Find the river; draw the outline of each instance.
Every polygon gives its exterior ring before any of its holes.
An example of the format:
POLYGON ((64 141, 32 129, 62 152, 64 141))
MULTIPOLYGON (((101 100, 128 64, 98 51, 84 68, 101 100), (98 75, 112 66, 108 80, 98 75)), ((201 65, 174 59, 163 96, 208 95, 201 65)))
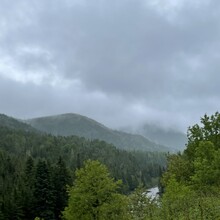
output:
POLYGON ((148 189, 146 194, 147 194, 148 197, 152 199, 154 199, 158 197, 159 189, 158 187, 155 187, 148 189))

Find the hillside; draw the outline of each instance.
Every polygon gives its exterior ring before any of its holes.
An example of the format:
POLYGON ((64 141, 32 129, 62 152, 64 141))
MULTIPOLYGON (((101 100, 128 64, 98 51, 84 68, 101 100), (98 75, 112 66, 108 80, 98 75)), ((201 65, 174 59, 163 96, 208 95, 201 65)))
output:
POLYGON ((133 134, 137 134, 141 135, 155 143, 163 145, 168 146, 175 151, 183 151, 185 148, 187 141, 187 135, 184 133, 177 130, 165 128, 161 127, 160 125, 150 124, 145 123, 145 124, 138 127, 134 129, 135 128, 129 127, 124 127, 120 128, 120 130, 133 134))
POLYGON ((31 131, 36 132, 38 131, 31 126, 19 120, 12 117, 6 116, 8 115, 0 114, 0 126, 2 127, 6 127, 12 129, 17 129, 27 131, 31 131))
POLYGON ((161 127, 154 125, 146 124, 138 130, 137 133, 146 137, 155 142, 159 144, 163 144, 167 146, 169 146, 175 149, 181 150, 185 149, 185 146, 187 142, 187 138, 186 134, 180 132, 175 130, 169 129, 165 129, 161 127))
MULTIPOLYGON (((156 184, 161 173, 162 167, 166 166, 166 154, 155 152, 130 152, 118 149, 110 144, 103 141, 95 140, 91 141, 75 136, 56 136, 35 132, 26 131, 21 129, 22 123, 13 121, 15 124, 8 126, 10 123, 0 126, 0 202, 0 219, 34 219, 44 213, 44 219, 50 220, 53 219, 59 220, 61 213, 66 205, 68 200, 68 196, 66 186, 71 186, 75 179, 75 171, 83 166, 84 162, 88 160, 97 160, 106 165, 108 168, 112 177, 116 180, 122 180, 120 192, 126 194, 137 188, 140 183, 147 187, 151 187, 156 184), (43 208, 39 211, 39 204, 43 208), (16 125, 19 129, 15 129, 16 125)), ((4 122, 10 121, 11 118, 4 117, 4 122)))
POLYGON ((79 136, 84 137, 91 140, 98 139, 103 140, 114 145, 119 148, 124 149, 134 150, 157 151, 170 151, 169 148, 159 144, 157 144, 140 135, 131 134, 123 132, 110 129, 103 125, 87 117, 81 115, 69 113, 70 114, 65 114, 53 116, 45 117, 30 119, 25 121, 33 127, 41 131, 58 136, 68 136, 75 135, 79 136))

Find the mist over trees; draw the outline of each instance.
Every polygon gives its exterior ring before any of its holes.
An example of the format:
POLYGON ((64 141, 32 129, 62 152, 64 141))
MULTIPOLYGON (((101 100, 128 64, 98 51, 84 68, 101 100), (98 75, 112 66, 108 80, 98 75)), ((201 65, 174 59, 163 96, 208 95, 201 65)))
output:
POLYGON ((201 123, 188 128, 188 142, 186 150, 182 154, 174 155, 170 155, 168 158, 168 167, 162 179, 163 186, 165 187, 165 192, 162 198, 162 210, 164 215, 164 219, 220 219, 220 208, 219 210, 220 202, 220 114, 217 112, 212 116, 205 115, 201 119, 201 123))
POLYGON ((68 198, 67 185, 71 187, 76 179, 75 171, 83 167, 84 161, 89 159, 98 161, 107 167, 110 174, 115 181, 121 180, 122 182, 119 192, 123 194, 127 194, 135 189, 141 183, 148 187, 152 186, 157 183, 162 170, 166 163, 166 158, 165 153, 151 152, 128 152, 124 150, 120 150, 113 146, 103 141, 95 140, 90 141, 76 136, 63 137, 44 134, 36 131, 24 124, 10 119, 5 121, 4 126, 0 126, 0 215, 0 219, 33 219, 37 216, 44 219, 61 219, 61 213, 67 205, 68 198))
POLYGON ((123 219, 134 220, 139 219, 148 220, 189 220, 220 219, 220 115, 218 112, 211 116, 205 115, 201 118, 201 123, 188 128, 188 143, 185 151, 177 154, 168 154, 166 166, 166 155, 154 152, 129 152, 117 149, 113 146, 98 140, 90 141, 75 136, 69 137, 60 137, 4 127, 0 127, 0 215, 0 219, 33 219, 37 217, 44 220, 63 219, 69 220, 80 219, 87 220, 123 219), (158 183, 158 177, 161 177, 159 186, 161 195, 155 198, 146 197, 146 189, 158 183))

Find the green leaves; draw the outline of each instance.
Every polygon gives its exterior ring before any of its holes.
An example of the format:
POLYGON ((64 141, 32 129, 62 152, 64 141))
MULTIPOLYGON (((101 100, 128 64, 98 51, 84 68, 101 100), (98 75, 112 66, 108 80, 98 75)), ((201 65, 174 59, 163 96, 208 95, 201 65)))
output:
MULTIPOLYGON (((164 219, 182 219, 181 217, 190 215, 189 211, 191 206, 192 206, 194 198, 194 193, 190 188, 190 187, 185 185, 182 183, 178 182, 175 178, 175 176, 171 176, 166 186, 166 190, 163 196, 162 201, 162 216, 164 216, 164 219)), ((182 218, 185 219, 191 219, 189 218, 182 218)))
MULTIPOLYGON (((141 181, 146 186, 151 186, 154 179, 158 178, 160 172, 159 165, 164 166, 166 162, 165 154, 153 152, 129 152, 117 149, 113 146, 102 141, 97 140, 91 141, 74 136, 70 137, 54 137, 54 136, 1 127, 0 128, 0 218, 7 219, 14 219, 22 217, 24 219, 32 219, 37 216, 42 218, 41 212, 43 205, 38 203, 46 204, 46 208, 51 210, 43 214, 46 216, 54 215, 56 219, 60 219, 61 212, 67 204, 67 200, 66 185, 72 183, 69 180, 69 172, 73 180, 75 177, 73 174, 76 168, 80 168, 86 159, 98 160, 107 166, 114 179, 122 179, 124 185, 116 184, 120 188, 120 192, 127 193, 134 189, 141 181), (39 167, 38 160, 46 164, 45 168, 39 167), (56 161, 61 156, 63 160, 56 161), (43 201, 47 196, 47 202, 43 201), (50 192, 46 194, 43 192, 50 192)), ((114 209, 116 213, 120 213, 121 208, 127 200, 119 194, 112 197, 111 203, 103 204, 102 209, 106 216, 113 216, 113 213, 108 213, 104 207, 112 207, 110 210, 114 209), (119 197, 123 199, 118 203, 113 201, 120 201, 119 197)))
POLYGON ((65 219, 69 220, 80 219, 84 220, 91 219, 124 219, 124 216, 126 216, 126 197, 117 193, 117 191, 121 184, 121 180, 116 182, 111 178, 109 173, 106 167, 99 162, 89 160, 85 163, 84 167, 76 171, 76 180, 74 186, 70 189, 69 194, 70 198, 69 199, 68 206, 63 213, 65 219))
POLYGON ((204 117, 201 118, 201 126, 200 126, 197 124, 191 127, 189 127, 188 132, 188 143, 186 151, 185 149, 185 154, 187 155, 189 159, 193 160, 195 156, 195 148, 198 147, 200 142, 203 141, 210 141, 214 144, 215 148, 216 149, 220 149, 220 115, 217 111, 214 115, 208 116, 205 113, 204 117))
POLYGON ((54 194, 53 187, 51 179, 51 172, 50 172, 48 164, 44 161, 40 160, 37 165, 36 169, 35 184, 34 188, 35 206, 35 210, 36 216, 38 216, 45 219, 46 220, 53 220, 54 218, 54 194))
POLYGON ((142 188, 143 187, 138 187, 129 197, 129 210, 131 217, 132 220, 139 220, 154 219, 158 219, 155 217, 159 217, 159 211, 158 202, 156 199, 152 199, 146 195, 146 189, 142 188))
POLYGON ((218 112, 211 116, 205 115, 201 120, 201 126, 197 124, 189 128, 188 133, 188 141, 187 148, 183 154, 175 155, 171 155, 168 160, 168 168, 163 177, 163 183, 165 187, 165 193, 162 199, 162 209, 164 213, 165 219, 220 219, 220 209, 215 207, 219 207, 220 201, 219 189, 220 187, 220 115, 218 112))
POLYGON ((209 186, 219 186, 220 180, 220 149, 216 150, 214 145, 212 142, 208 141, 204 141, 199 143, 199 145, 195 150, 195 154, 196 156, 194 162, 193 161, 194 167, 194 173, 191 178, 193 182, 196 186, 196 188, 206 188, 209 186))

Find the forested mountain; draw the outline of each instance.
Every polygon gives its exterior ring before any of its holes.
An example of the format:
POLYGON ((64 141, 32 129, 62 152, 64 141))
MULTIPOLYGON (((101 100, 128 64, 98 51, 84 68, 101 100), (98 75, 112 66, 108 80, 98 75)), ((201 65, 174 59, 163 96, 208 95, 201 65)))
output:
POLYGON ((67 220, 76 219, 124 219, 128 220, 141 219, 159 220, 164 219, 190 219, 194 220, 215 219, 220 219, 220 139, 220 115, 218 112, 211 116, 206 115, 201 119, 201 123, 188 128, 188 142, 184 152, 176 154, 168 155, 168 165, 166 161, 167 157, 164 153, 137 151, 129 151, 121 150, 103 141, 95 140, 88 140, 84 138, 75 136, 58 136, 37 132, 27 131, 19 126, 18 130, 12 126, 0 126, 0 220, 24 219, 28 220, 32 219, 57 220, 63 219, 67 220), (158 183, 158 179, 161 175, 160 188, 163 196, 156 199, 151 199, 146 196, 146 188, 158 183), (67 194, 67 184, 69 189, 67 194))
POLYGON ((72 185, 75 179, 75 170, 82 167, 84 161, 90 159, 99 161, 107 166, 112 177, 116 180, 121 179, 123 183, 120 192, 125 194, 133 190, 140 184, 149 187, 157 183, 162 171, 166 164, 166 156, 164 153, 131 151, 129 152, 118 149, 112 145, 103 141, 95 140, 86 140, 85 138, 74 136, 55 136, 29 130, 23 123, 10 118, 14 123, 7 123, 7 116, 4 116, 4 123, 0 124, 0 215, 0 219, 8 220, 13 219, 34 219, 34 217, 39 216, 45 220, 60 219, 61 212, 67 204, 67 190, 66 185, 72 185))
POLYGON ((107 172, 104 167, 96 162, 88 161, 84 168, 80 170, 76 173, 77 177, 77 184, 72 187, 67 207, 63 213, 66 220, 77 219, 86 219, 88 215, 90 219, 118 219, 135 220, 139 219, 154 220, 220 220, 220 127, 220 114, 217 112, 212 116, 205 115, 201 119, 200 124, 196 124, 189 128, 187 133, 188 141, 185 150, 177 154, 169 155, 167 170, 165 171, 161 180, 162 186, 162 196, 154 199, 148 198, 141 187, 137 188, 132 194, 127 197, 120 195, 115 196, 117 192, 114 190, 118 182, 113 183, 108 177, 107 172), (102 182, 103 180, 108 183, 104 190, 108 192, 110 187, 112 194, 107 198, 109 202, 102 202, 97 205, 96 200, 100 201, 102 194, 100 193, 93 194, 92 192, 99 192, 100 185, 96 184, 91 190, 90 184, 87 184, 88 177, 98 177, 93 173, 100 173, 97 182, 102 182), (90 191, 90 204, 84 199, 87 191, 90 191), (95 196, 95 200, 91 199, 95 196))
POLYGON ((123 132, 110 129, 99 123, 87 117, 76 114, 65 114, 61 115, 45 117, 31 119, 25 121, 35 128, 41 131, 58 136, 58 135, 63 136, 78 135, 76 136, 84 137, 91 140, 97 139, 107 141, 105 142, 110 143, 121 149, 153 151, 161 151, 166 152, 171 151, 171 149, 162 145, 155 143, 144 137, 140 135, 131 134, 123 132))
POLYGON ((31 126, 26 123, 23 122, 12 117, 6 116, 8 115, 0 114, 0 126, 9 127, 7 128, 16 129, 21 129, 21 130, 37 132, 38 131, 31 126))

